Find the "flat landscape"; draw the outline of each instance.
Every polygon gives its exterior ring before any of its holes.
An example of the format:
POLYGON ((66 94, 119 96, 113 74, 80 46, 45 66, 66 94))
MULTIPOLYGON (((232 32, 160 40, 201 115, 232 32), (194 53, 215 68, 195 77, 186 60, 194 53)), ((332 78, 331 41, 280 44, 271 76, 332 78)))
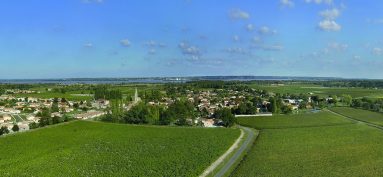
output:
POLYGON ((129 173, 129 176, 198 176, 214 161, 228 149, 241 133, 238 129, 228 129, 220 128, 214 129, 148 126, 139 126, 83 121, 75 121, 70 123, 41 129, 34 131, 8 136, 0 138, 0 176, 125 176, 129 173))
POLYGON ((278 115, 270 117, 259 117, 241 118, 237 118, 241 125, 254 128, 259 130, 266 129, 274 129, 293 128, 306 127, 327 126, 345 124, 349 124, 353 122, 336 115, 326 111, 322 111, 324 112, 314 113, 301 114, 291 115, 278 115))
MULTIPOLYGON (((281 121, 283 115, 276 118, 269 118, 239 119, 239 123, 246 126, 262 129, 254 145, 244 160, 235 171, 234 176, 321 176, 380 176, 383 172, 383 159, 381 158, 383 154, 383 131, 379 129, 362 124, 350 124, 345 117, 342 125, 341 121, 342 117, 335 114, 329 115, 331 113, 317 113, 317 115, 313 114, 300 115, 296 116, 285 116, 286 121, 281 121), (270 125, 270 120, 278 124, 281 122, 288 122, 289 126, 282 128, 278 125, 275 127, 270 125), (320 122, 317 126, 313 126, 316 121, 320 122), (325 124, 335 126, 323 126, 325 124), (336 125, 333 124, 336 119, 336 125)), ((358 113, 359 109, 354 111, 358 113)))
POLYGON ((383 126, 383 114, 366 110, 357 109, 346 107, 335 107, 330 109, 331 110, 342 115, 358 120, 374 124, 381 126, 383 126))

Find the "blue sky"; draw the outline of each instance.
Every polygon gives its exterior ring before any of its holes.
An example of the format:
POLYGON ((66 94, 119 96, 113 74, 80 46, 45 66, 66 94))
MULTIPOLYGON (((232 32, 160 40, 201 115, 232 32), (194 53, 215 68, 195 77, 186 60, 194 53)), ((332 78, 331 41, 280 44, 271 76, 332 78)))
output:
POLYGON ((27 78, 115 77, 180 76, 221 75, 311 76, 331 76, 353 78, 383 78, 382 68, 383 64, 383 1, 379 0, 247 0, 170 0, 166 1, 144 0, 73 0, 57 1, 35 0, 5 0, 0 7, 0 79, 27 78))

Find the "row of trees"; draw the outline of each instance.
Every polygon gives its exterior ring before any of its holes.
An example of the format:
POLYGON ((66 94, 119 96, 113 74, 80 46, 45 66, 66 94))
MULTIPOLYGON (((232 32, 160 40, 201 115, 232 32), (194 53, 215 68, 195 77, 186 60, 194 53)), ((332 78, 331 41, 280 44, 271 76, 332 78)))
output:
POLYGON ((119 90, 115 89, 111 90, 106 86, 97 86, 94 90, 94 95, 95 99, 105 99, 109 100, 116 99, 122 99, 122 92, 119 90))

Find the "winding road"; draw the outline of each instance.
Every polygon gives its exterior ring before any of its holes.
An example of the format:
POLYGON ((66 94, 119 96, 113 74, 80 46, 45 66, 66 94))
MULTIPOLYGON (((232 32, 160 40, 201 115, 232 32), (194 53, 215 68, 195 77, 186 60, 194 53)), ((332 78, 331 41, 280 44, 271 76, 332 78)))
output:
POLYGON ((241 126, 238 127, 241 129, 241 134, 240 136, 232 146, 221 156, 203 172, 199 177, 203 177, 207 176, 217 168, 220 164, 225 163, 223 167, 215 174, 215 177, 221 177, 225 175, 233 166, 238 161, 242 154, 247 148, 250 144, 256 135, 255 135, 254 131, 249 128, 241 126), (244 133, 245 131, 248 135, 244 141, 242 142, 240 146, 236 151, 230 158, 229 160, 225 162, 225 160, 238 146, 245 133, 244 133))

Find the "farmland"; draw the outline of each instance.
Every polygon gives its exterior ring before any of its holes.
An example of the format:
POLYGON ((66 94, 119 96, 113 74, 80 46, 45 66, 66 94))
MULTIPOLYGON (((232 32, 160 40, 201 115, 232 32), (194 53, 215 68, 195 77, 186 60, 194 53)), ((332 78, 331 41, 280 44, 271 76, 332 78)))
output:
POLYGON ((135 176, 197 176, 208 166, 229 148, 241 132, 237 129, 225 129, 221 128, 213 129, 168 127, 144 126, 135 126, 83 121, 76 121, 68 124, 56 126, 0 138, 0 158, 0 176, 123 176, 128 175, 135 176))
POLYGON ((292 115, 280 115, 269 117, 237 118, 241 125, 261 130, 262 129, 270 129, 291 128, 305 127, 322 126, 337 125, 342 124, 353 123, 348 120, 328 112, 322 111, 324 112, 292 115))
POLYGON ((352 124, 348 125, 309 128, 289 129, 263 130, 256 141, 255 145, 249 153, 246 159, 237 170, 235 176, 378 176, 383 173, 383 143, 381 140, 383 137, 383 131, 363 125, 352 124))
POLYGON ((297 84, 291 83, 293 84, 279 85, 269 85, 263 84, 259 85, 257 84, 250 85, 254 88, 259 89, 263 89, 271 92, 284 94, 288 93, 291 94, 312 93, 320 96, 337 95, 346 94, 350 95, 355 98, 365 97, 376 98, 382 98, 383 96, 383 90, 381 89, 356 88, 340 87, 323 87, 318 85, 308 84, 297 84))
MULTIPOLYGON (((354 124, 347 121, 341 121, 342 117, 325 112, 314 114, 306 114, 294 116, 278 116, 274 118, 265 118, 239 119, 240 124, 261 129, 260 134, 247 156, 242 162, 236 170, 233 176, 378 176, 383 173, 383 143, 381 140, 383 137, 383 131, 363 124, 354 124), (322 126, 324 125, 334 125, 332 126, 322 126), (273 124, 277 126, 270 126, 273 124)), ((355 110, 356 114, 360 110, 355 110)))
POLYGON ((383 114, 366 110, 357 109, 346 107, 333 107, 335 108, 331 108, 331 110, 342 115, 355 119, 362 121, 367 122, 378 125, 383 126, 383 114))

